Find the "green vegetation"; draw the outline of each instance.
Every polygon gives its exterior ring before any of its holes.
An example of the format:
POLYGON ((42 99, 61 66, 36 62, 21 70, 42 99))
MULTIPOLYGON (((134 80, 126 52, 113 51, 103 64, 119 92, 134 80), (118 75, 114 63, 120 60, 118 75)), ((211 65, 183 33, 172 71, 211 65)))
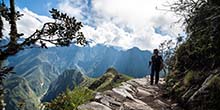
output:
POLYGON ((183 79, 184 83, 184 85, 189 86, 192 84, 197 83, 199 83, 199 81, 203 76, 201 75, 205 73, 195 72, 197 71, 189 71, 189 73, 188 71, 184 77, 184 81, 183 79))
POLYGON ((83 82, 81 82, 79 86, 85 87, 89 87, 93 82, 97 80, 97 78, 92 78, 84 75, 83 78, 84 78, 83 82))
POLYGON ((209 103, 206 105, 209 105, 210 110, 211 109, 216 109, 220 108, 219 101, 220 103, 220 97, 219 93, 220 89, 220 77, 219 74, 215 75, 208 83, 209 85, 207 89, 210 93, 211 93, 209 97, 206 98, 210 100, 205 103, 209 103))
POLYGON ((194 110, 220 110, 219 102, 220 104, 220 98, 219 93, 220 89, 220 77, 219 79, 220 71, 219 67, 220 65, 220 50, 219 52, 220 44, 220 16, 220 4, 219 0, 196 0, 198 1, 190 0, 179 0, 171 6, 171 9, 179 15, 183 16, 186 25, 186 31, 187 37, 184 42, 177 47, 175 52, 172 58, 172 67, 170 72, 167 78, 167 84, 166 86, 170 96, 171 97, 179 102, 184 108, 194 110))
POLYGON ((220 63, 220 54, 219 50, 220 42, 219 34, 220 34, 219 28, 220 24, 219 22, 220 20, 219 15, 220 13, 218 1, 214 0, 208 0, 206 1, 202 0, 198 0, 198 1, 194 3, 186 0, 182 0, 182 3, 178 4, 176 8, 177 13, 178 12, 182 11, 188 13, 184 15, 187 16, 185 20, 186 26, 186 31, 188 35, 188 38, 187 38, 185 43, 181 45, 180 46, 176 52, 176 57, 177 59, 176 66, 178 69, 182 69, 182 71, 189 69, 192 70, 211 70, 218 67, 220 63))
POLYGON ((87 102, 93 98, 94 96, 94 92, 91 90, 85 87, 75 87, 73 91, 71 91, 68 89, 67 88, 66 92, 60 95, 50 103, 47 103, 46 106, 46 110, 77 110, 77 107, 82 104, 87 102))

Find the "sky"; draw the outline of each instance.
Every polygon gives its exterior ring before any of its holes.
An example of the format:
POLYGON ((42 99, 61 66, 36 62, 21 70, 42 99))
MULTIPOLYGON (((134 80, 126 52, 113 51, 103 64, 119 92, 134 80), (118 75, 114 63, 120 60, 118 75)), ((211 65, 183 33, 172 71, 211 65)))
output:
MULTIPOLYGON (((25 15, 18 22, 18 31, 23 32, 26 37, 30 35, 37 29, 41 28, 43 23, 54 20, 50 17, 49 11, 51 8, 55 8, 70 15, 75 17, 84 24, 83 28, 81 30, 89 41, 92 41, 91 46, 98 44, 102 44, 119 47, 123 49, 129 49, 133 47, 137 47, 142 50, 151 50, 154 48, 158 48, 159 44, 165 40, 174 39, 176 38, 178 34, 183 34, 183 28, 180 23, 174 23, 180 19, 180 18, 173 13, 168 11, 162 10, 169 8, 167 7, 163 6, 167 4, 167 0, 15 0, 16 6, 19 11, 25 15)), ((6 4, 10 1, 9 0, 5 0, 6 4)))

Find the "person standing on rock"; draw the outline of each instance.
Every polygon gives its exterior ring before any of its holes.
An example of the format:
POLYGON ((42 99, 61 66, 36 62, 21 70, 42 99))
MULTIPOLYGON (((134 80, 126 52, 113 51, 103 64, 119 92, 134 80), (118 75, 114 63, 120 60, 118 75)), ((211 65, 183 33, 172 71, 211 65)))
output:
POLYGON ((151 76, 151 83, 150 81, 151 85, 153 85, 154 79, 154 75, 155 77, 155 84, 158 84, 159 78, 159 73, 161 69, 162 71, 163 65, 163 60, 161 56, 160 57, 158 49, 154 49, 153 52, 153 56, 151 57, 151 61, 149 63, 149 68, 151 65, 151 73, 150 78, 151 76))

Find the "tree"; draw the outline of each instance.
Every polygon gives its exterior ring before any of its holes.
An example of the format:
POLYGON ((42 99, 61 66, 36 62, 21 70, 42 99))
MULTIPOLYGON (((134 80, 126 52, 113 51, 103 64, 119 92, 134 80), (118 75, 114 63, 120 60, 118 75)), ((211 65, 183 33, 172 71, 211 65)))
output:
POLYGON ((164 68, 163 70, 166 76, 167 71, 169 73, 171 71, 172 71, 175 61, 176 57, 175 59, 175 53, 179 46, 180 45, 183 43, 184 36, 181 36, 180 33, 176 39, 176 41, 170 40, 166 40, 159 45, 159 50, 162 55, 164 62, 164 68))
MULTIPOLYGON (((14 67, 8 67, 3 65, 4 61, 10 56, 12 56, 18 53, 18 52, 27 48, 32 48, 36 47, 43 48, 47 48, 47 44, 50 43, 55 45, 56 46, 68 46, 71 44, 77 44, 84 45, 88 44, 82 32, 79 32, 79 31, 83 25, 82 24, 82 23, 77 21, 75 17, 70 17, 66 14, 61 12, 56 9, 54 9, 50 10, 51 15, 54 20, 54 22, 49 22, 45 23, 41 29, 37 29, 33 34, 26 38, 23 37, 24 34, 17 31, 17 26, 16 21, 20 19, 23 15, 18 11, 16 11, 15 6, 15 2, 14 0, 10 0, 10 8, 7 7, 3 1, 0 5, 0 88, 1 102, 3 102, 3 95, 4 89, 2 81, 8 73, 12 72, 13 68, 14 67), (9 23, 10 25, 9 42, 8 40, 5 44, 6 37, 3 33, 4 24, 3 19, 9 23), (17 41, 21 41, 21 39, 24 39, 21 43, 17 41), (37 45, 38 42, 41 45, 37 45)), ((3 103, 0 103, 0 108, 3 108, 3 103)))

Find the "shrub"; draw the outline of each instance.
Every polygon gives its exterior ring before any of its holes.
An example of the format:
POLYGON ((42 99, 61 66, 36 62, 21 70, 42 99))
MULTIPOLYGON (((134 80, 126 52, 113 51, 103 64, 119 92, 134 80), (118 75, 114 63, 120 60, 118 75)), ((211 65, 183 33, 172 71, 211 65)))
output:
POLYGON ((76 88, 72 91, 71 92, 68 88, 66 91, 66 92, 60 95, 55 99, 51 102, 46 104, 46 110, 77 110, 77 108, 78 106, 87 102, 93 98, 94 96, 94 95, 93 91, 85 87, 74 87, 76 88))

